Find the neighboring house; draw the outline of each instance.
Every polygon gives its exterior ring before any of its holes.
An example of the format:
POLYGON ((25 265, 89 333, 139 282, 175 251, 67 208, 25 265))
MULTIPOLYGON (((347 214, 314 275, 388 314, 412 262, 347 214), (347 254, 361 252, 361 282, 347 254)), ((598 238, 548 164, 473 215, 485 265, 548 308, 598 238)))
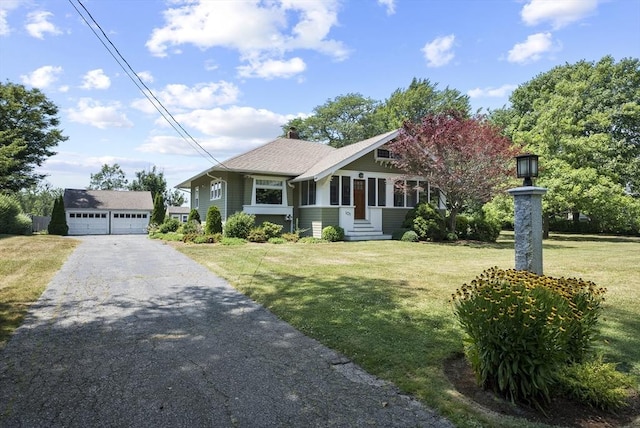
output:
POLYGON ((69 227, 69 235, 125 234, 146 234, 153 207, 151 192, 147 191, 117 191, 97 190, 65 189, 63 197, 67 223, 69 227))
POLYGON ((166 218, 172 218, 176 219, 182 223, 186 223, 190 212, 190 207, 182 207, 168 206, 166 212, 166 218))
POLYGON ((442 207, 438 191, 429 187, 428 183, 416 177, 406 182, 407 191, 402 190, 396 183, 405 174, 390 164, 390 153, 384 146, 398 135, 398 131, 393 131, 338 149, 321 143, 305 141, 293 138, 280 138, 232 158, 200 173, 175 187, 191 191, 191 207, 198 209, 203 220, 210 205, 219 207, 223 222, 233 213, 240 211, 256 215, 256 224, 266 221, 282 224, 285 230, 306 229, 309 235, 320 237, 323 228, 330 225, 339 226, 345 229, 345 240, 374 239, 389 239, 393 231, 400 228, 407 212, 420 201, 433 201, 442 207))

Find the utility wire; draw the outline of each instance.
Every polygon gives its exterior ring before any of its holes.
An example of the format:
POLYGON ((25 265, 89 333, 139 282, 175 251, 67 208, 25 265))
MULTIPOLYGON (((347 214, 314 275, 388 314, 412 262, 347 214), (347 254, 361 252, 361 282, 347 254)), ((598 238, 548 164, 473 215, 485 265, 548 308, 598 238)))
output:
POLYGON ((149 101, 159 113, 180 136, 184 140, 195 149, 198 154, 210 161, 213 160, 212 164, 222 166, 228 169, 223 163, 218 160, 208 151, 184 128, 155 95, 152 90, 148 87, 123 56, 91 14, 80 0, 76 0, 88 16, 92 23, 100 30, 102 37, 98 34, 93 26, 73 2, 72 0, 68 0, 69 2, 105 48, 123 70, 129 78, 149 101), (104 40, 108 42, 111 48, 106 44, 104 40))

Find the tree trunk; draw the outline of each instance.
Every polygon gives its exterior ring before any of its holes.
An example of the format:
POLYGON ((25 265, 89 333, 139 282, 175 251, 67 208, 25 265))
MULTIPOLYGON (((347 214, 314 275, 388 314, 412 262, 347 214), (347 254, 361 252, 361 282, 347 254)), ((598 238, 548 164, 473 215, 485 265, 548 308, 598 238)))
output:
POLYGON ((454 233, 456 232, 456 218, 458 213, 458 209, 456 208, 452 208, 451 210, 450 208, 449 225, 449 232, 454 233))
POLYGON ((545 213, 543 213, 543 239, 547 239, 549 238, 550 218, 549 214, 545 213))

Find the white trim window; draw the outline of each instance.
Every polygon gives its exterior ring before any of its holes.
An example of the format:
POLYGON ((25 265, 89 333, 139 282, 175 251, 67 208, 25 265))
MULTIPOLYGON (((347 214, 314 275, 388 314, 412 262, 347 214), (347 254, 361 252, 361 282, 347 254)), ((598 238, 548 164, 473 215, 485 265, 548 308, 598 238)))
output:
POLYGON ((210 186, 210 200, 218 200, 222 199, 222 181, 218 180, 214 180, 216 181, 211 181, 210 186))
POLYGON ((421 202, 429 202, 430 198, 429 186, 427 182, 414 180, 409 180, 407 181, 401 180, 396 182, 394 187, 393 204, 394 207, 405 207, 412 208, 416 206, 421 202))
POLYGON ((286 194, 285 181, 284 179, 264 177, 262 178, 254 178, 254 182, 252 198, 252 205, 287 205, 287 198, 286 194))
POLYGON ((195 187, 194 198, 194 208, 198 209, 199 207, 199 186, 197 186, 195 187))

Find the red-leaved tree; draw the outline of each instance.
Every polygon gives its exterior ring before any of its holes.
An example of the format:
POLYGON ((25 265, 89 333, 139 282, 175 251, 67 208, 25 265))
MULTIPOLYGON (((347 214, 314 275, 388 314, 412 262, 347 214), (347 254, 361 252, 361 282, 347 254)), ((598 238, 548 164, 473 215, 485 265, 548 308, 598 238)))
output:
POLYGON ((424 177, 431 185, 440 189, 446 197, 446 205, 450 215, 449 230, 455 232, 456 217, 464 208, 477 203, 482 204, 490 200, 492 196, 506 184, 513 171, 513 158, 519 151, 508 138, 502 135, 500 129, 492 124, 483 116, 465 117, 455 111, 444 114, 433 114, 425 116, 420 123, 405 122, 396 140, 391 143, 389 149, 393 156, 395 165, 405 171, 407 175, 416 175, 424 177))

